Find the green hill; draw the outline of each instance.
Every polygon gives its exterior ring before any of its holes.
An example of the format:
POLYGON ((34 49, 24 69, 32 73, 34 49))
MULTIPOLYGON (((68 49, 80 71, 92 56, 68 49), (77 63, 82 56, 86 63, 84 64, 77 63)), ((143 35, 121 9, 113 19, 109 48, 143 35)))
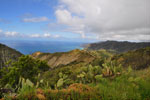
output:
POLYGON ((125 41, 121 42, 115 41, 106 41, 104 42, 92 43, 85 46, 88 50, 99 50, 100 49, 113 50, 117 51, 119 53, 126 52, 132 50, 140 49, 141 48, 150 47, 150 42, 138 42, 140 43, 133 42, 129 42, 125 41))
POLYGON ((17 60, 22 54, 14 49, 11 48, 5 45, 1 44, 0 45, 0 68, 7 66, 4 64, 10 60, 15 61, 17 61, 17 60))
POLYGON ((111 59, 117 61, 118 64, 121 64, 125 67, 131 66, 133 69, 142 69, 146 68, 150 66, 150 47, 145 48, 140 49, 132 51, 131 51, 117 55, 116 55, 111 59))

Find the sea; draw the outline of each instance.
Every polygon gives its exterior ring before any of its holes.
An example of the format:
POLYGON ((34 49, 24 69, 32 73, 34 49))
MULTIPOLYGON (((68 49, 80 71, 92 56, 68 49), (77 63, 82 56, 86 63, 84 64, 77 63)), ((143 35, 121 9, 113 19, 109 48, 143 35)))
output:
POLYGON ((38 51, 45 53, 50 53, 61 52, 65 52, 70 51, 74 49, 83 49, 82 45, 86 43, 84 42, 74 42, 70 41, 72 42, 68 41, 42 41, 34 40, 36 41, 32 40, 33 41, 29 40, 0 40, 0 43, 4 44, 14 49, 15 49, 23 54, 27 55, 30 54, 34 53, 38 51))

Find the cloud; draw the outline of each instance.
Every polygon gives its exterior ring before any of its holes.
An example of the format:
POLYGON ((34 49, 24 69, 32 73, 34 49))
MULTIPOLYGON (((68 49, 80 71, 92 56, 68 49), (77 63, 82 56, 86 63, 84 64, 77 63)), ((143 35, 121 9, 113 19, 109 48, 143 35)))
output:
POLYGON ((49 33, 45 33, 43 34, 34 34, 28 35, 29 37, 34 38, 50 38, 51 36, 51 34, 49 33))
POLYGON ((101 34, 99 35, 99 39, 104 40, 118 40, 127 41, 125 40, 134 41, 150 41, 150 28, 139 28, 141 29, 136 29, 126 30, 122 30, 114 32, 110 32, 103 34, 101 34), (110 36, 112 37, 109 37, 110 36))
POLYGON ((21 37, 21 34, 15 31, 3 31, 1 28, 0 30, 0 38, 3 37, 1 38, 6 37, 21 37))
POLYGON ((60 38, 62 36, 58 35, 54 35, 51 37, 56 38, 60 38))
POLYGON ((28 37, 33 38, 58 38, 62 36, 55 34, 57 35, 53 35, 49 33, 46 33, 42 34, 32 34, 28 35, 28 37))
POLYGON ((114 40, 123 40, 142 41, 147 40, 145 41, 150 41, 150 12, 148 11, 150 8, 150 0, 91 0, 59 0, 59 4, 55 12, 56 17, 57 19, 57 23, 67 26, 66 30, 70 32, 82 34, 80 35, 84 38, 87 34, 88 33, 95 34, 98 36, 99 40, 105 40, 109 39, 114 40))
POLYGON ((45 37, 51 37, 51 34, 47 33, 46 33, 42 36, 45 37))
POLYGON ((6 33, 5 31, 5 36, 8 37, 17 37, 15 36, 19 35, 19 33, 14 31, 10 32, 11 31, 7 31, 6 33))
POLYGON ((38 38, 42 36, 39 34, 32 34, 28 36, 32 38, 38 38))
POLYGON ((22 21, 25 22, 35 22, 33 23, 40 22, 45 22, 50 20, 46 17, 32 17, 30 18, 23 18, 22 21))
POLYGON ((49 33, 46 33, 42 34, 34 34, 28 35, 28 37, 33 38, 58 38, 62 36, 58 35, 53 35, 49 33))
POLYGON ((14 38, 18 37, 21 38, 51 38, 49 39, 54 38, 59 38, 62 36, 55 34, 45 33, 41 34, 35 33, 37 34, 25 34, 14 31, 3 31, 1 28, 0 31, 0 38, 11 38, 9 37, 14 38))

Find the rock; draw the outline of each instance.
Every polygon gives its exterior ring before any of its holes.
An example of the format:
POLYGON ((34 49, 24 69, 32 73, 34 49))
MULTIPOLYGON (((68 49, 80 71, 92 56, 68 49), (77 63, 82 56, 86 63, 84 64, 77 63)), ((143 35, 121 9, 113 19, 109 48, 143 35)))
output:
POLYGON ((54 68, 60 66, 68 65, 74 63, 78 63, 82 62, 89 63, 95 60, 97 58, 94 56, 89 52, 88 51, 75 49, 76 50, 74 50, 67 52, 53 53, 54 54, 50 53, 45 53, 37 52, 32 54, 31 56, 34 58, 38 58, 38 59, 47 61, 49 66, 52 68, 54 68))

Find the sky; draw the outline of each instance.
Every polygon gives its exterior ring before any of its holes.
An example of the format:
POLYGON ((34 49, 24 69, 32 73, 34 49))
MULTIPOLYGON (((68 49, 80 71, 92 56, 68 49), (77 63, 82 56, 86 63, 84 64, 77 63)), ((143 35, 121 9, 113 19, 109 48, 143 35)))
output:
POLYGON ((128 41, 145 42, 150 41, 150 11, 148 11, 150 8, 150 0, 0 0, 0 39, 29 39, 52 40, 85 41, 104 41, 109 40, 128 41))

